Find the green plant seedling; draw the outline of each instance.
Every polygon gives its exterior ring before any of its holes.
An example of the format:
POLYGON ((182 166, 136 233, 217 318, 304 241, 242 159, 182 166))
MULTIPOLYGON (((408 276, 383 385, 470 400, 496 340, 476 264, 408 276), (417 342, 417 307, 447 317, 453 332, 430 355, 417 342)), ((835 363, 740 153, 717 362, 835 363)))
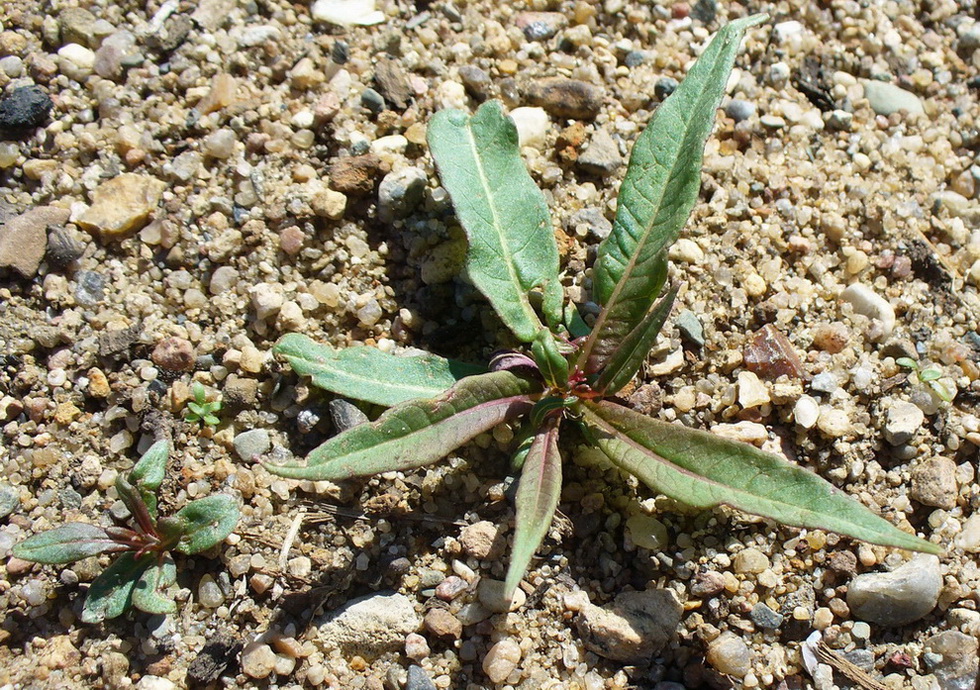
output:
POLYGON ((221 401, 217 400, 208 402, 206 399, 206 391, 204 386, 200 382, 195 381, 192 386, 192 394, 195 398, 187 403, 188 412, 184 416, 185 421, 191 423, 195 423, 199 422, 209 426, 216 426, 220 423, 220 419, 214 414, 221 410, 222 405, 221 401))
POLYGON ((121 553, 119 557, 91 583, 80 617, 85 623, 96 623, 119 616, 131 607, 153 614, 176 613, 176 604, 167 591, 176 583, 176 565, 170 551, 194 555, 218 544, 232 532, 240 517, 237 501, 229 495, 215 495, 192 501, 172 516, 158 518, 156 493, 163 481, 171 445, 163 439, 150 447, 127 475, 119 475, 116 481, 117 492, 133 518, 130 527, 113 526, 105 528, 86 523, 70 523, 33 536, 15 545, 12 552, 17 558, 47 564, 63 564, 104 553, 121 553))
POLYGON ((516 337, 529 346, 526 352, 503 352, 494 358, 487 373, 472 373, 459 364, 433 356, 401 358, 366 349, 337 352, 297 333, 284 336, 274 349, 299 372, 311 376, 315 385, 354 398, 394 406, 377 419, 332 437, 309 454, 304 465, 266 466, 276 475, 312 480, 340 480, 389 471, 406 471, 438 460, 465 442, 503 422, 528 419, 513 465, 520 468, 513 549, 505 590, 512 594, 547 532, 559 501, 562 478, 559 435, 564 424, 575 424, 614 466, 637 477, 652 490, 702 510, 723 504, 793 526, 825 529, 878 544, 936 553, 941 547, 902 531, 812 473, 770 453, 702 431, 649 418, 617 403, 613 398, 638 372, 669 314, 677 289, 667 287, 667 251, 685 225, 698 195, 704 147, 745 30, 767 19, 759 15, 732 22, 720 30, 674 93, 661 104, 635 145, 621 189, 612 233, 599 247, 593 274, 593 299, 603 307, 591 329, 563 301, 558 252, 547 205, 520 158, 516 128, 497 101, 485 102, 472 117, 455 109, 436 113, 427 131, 430 150, 469 242, 467 274, 516 337))
POLYGON ((938 367, 931 364, 924 368, 920 368, 919 363, 914 359, 907 357, 901 357, 896 360, 896 364, 911 371, 911 375, 915 376, 918 381, 928 386, 939 398, 945 402, 951 402, 954 398, 954 393, 940 380, 943 374, 942 370, 938 367))

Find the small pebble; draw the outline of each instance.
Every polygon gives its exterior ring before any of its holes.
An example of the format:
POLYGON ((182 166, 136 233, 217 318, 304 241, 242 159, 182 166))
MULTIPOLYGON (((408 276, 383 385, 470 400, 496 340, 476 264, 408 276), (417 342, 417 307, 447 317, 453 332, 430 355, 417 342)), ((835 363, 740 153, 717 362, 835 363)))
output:
POLYGON ((518 586, 509 600, 504 597, 505 583, 501 581, 483 578, 477 588, 477 593, 480 604, 490 611, 500 613, 519 610, 526 602, 526 593, 518 586))
POLYGON ((745 573, 758 574, 769 568, 770 563, 767 556, 757 549, 751 547, 742 550, 737 553, 734 558, 734 568, 736 573, 745 573))
POLYGON ((636 663, 649 658, 660 650, 675 634, 683 610, 672 590, 647 590, 640 592, 626 592, 617 596, 611 604, 601 607, 585 602, 576 619, 576 627, 582 642, 588 650, 606 658, 627 663, 636 663))
POLYGON ((747 369, 756 374, 761 378, 772 381, 784 375, 794 378, 802 378, 805 372, 799 356, 787 337, 772 324, 767 324, 758 331, 745 349, 743 356, 747 369))
POLYGON ((437 687, 428 675, 420 666, 413 665, 408 668, 405 686, 405 690, 437 690, 437 687))
POLYGON ((252 429, 238 434, 234 437, 233 444, 236 452, 241 459, 247 461, 252 461, 256 458, 263 455, 269 451, 271 447, 271 441, 268 430, 263 429, 252 429))
POLYGON ((880 625, 896 627, 908 624, 924 617, 936 606, 943 582, 939 559, 932 555, 920 554, 892 572, 868 573, 856 576, 848 585, 847 603, 856 618, 880 625))
POLYGON ((839 384, 835 375, 830 372, 822 372, 819 374, 815 375, 811 381, 811 390, 827 394, 832 393, 839 388, 839 384))
POLYGON ((926 460, 916 465, 912 472, 909 496, 923 505, 949 510, 955 507, 958 491, 956 463, 950 458, 938 456, 926 460))
POLYGON ((797 401, 794 406, 794 419, 796 423, 805 429, 812 429, 817 423, 820 412, 820 407, 817 401, 813 398, 807 395, 803 395, 797 401))
POLYGON ((881 324, 882 330, 878 339, 884 339, 891 335, 896 325, 896 317, 894 309, 890 303, 869 287, 860 283, 854 283, 845 289, 841 294, 841 300, 850 303, 856 313, 878 320, 881 324))
POLYGON ((517 666, 521 659, 522 654, 520 646, 517 642, 509 638, 505 638, 492 646, 483 659, 482 666, 484 672, 492 683, 502 683, 517 666))
POLYGON ((424 659, 430 655, 430 648, 425 637, 416 633, 410 633, 405 640, 405 655, 416 661, 424 659))
POLYGON ((242 671, 251 678, 260 679, 268 677, 275 668, 277 660, 277 656, 270 646, 266 644, 253 642, 245 647, 241 655, 241 663, 242 671))
POLYGON ((192 343, 185 338, 175 337, 169 337, 158 342, 151 354, 151 360, 159 367, 173 371, 189 371, 194 368, 196 361, 196 352, 192 343))
POLYGON ((661 102, 673 93, 679 85, 678 81, 669 77, 661 77, 656 83, 654 87, 654 95, 661 102))
POLYGON ((224 602, 225 598, 221 590, 211 575, 207 574, 202 576, 198 586, 198 601, 206 608, 213 609, 221 606, 224 602))
POLYGON ((750 616, 755 624, 761 628, 774 630, 779 628, 782 624, 783 620, 783 616, 773 610, 764 603, 760 602, 751 609, 750 616))
POLYGON ((743 371, 738 374, 738 401, 740 406, 745 409, 759 407, 770 402, 770 394, 768 389, 755 373, 748 371, 743 371))
POLYGON ((436 607, 429 610, 426 614, 423 620, 424 626, 429 632, 437 637, 444 638, 458 639, 461 637, 463 628, 462 623, 446 609, 436 607))
POLYGON ((923 114, 924 110, 921 100, 913 93, 887 82, 863 80, 864 94, 875 113, 887 116, 902 111, 914 115, 923 114))
POLYGON ((747 101, 737 99, 733 99, 725 106, 725 111, 727 115, 737 122, 741 122, 750 118, 754 115, 756 110, 755 105, 747 101))
POLYGON ((459 538, 460 544, 464 552, 480 560, 494 560, 502 556, 506 548, 506 541, 498 525, 488 521, 481 521, 462 528, 459 538))
POLYGON ((720 673, 742 679, 751 669, 751 654, 746 644, 741 637, 729 632, 725 632, 709 644, 706 653, 706 660, 712 667, 720 673))
POLYGON ((601 108, 603 96, 601 89, 582 81, 557 77, 548 77, 531 82, 527 90, 527 98, 534 105, 542 107, 553 116, 576 119, 591 120, 597 116, 601 108))
POLYGON ((883 433, 886 440, 893 446, 898 446, 909 442, 923 425, 925 418, 922 410, 912 403, 895 399, 884 399, 882 404, 887 410, 883 433))

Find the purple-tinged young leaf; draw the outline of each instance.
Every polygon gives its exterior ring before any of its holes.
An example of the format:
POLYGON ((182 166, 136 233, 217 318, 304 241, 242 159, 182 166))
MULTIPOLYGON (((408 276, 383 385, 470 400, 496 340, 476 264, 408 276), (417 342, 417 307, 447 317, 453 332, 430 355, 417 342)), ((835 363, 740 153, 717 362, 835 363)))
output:
POLYGON ((97 623, 119 616, 131 606, 133 590, 145 569, 154 562, 154 556, 148 553, 137 560, 133 552, 127 552, 118 558, 93 581, 88 591, 81 615, 81 620, 86 623, 97 623))
POLYGON ((300 334, 289 334, 282 337, 272 350, 286 359, 299 375, 310 376, 315 386, 344 396, 385 406, 390 406, 413 399, 427 399, 443 393, 463 377, 485 372, 484 368, 450 360, 431 354, 401 357, 386 353, 372 347, 355 347, 338 350, 300 334))
POLYGON ((561 459, 558 448, 558 429, 561 417, 550 417, 536 434, 524 461, 516 497, 516 527, 511 557, 506 577, 504 598, 509 600, 526 571, 532 557, 546 536, 559 502, 562 484, 561 459))
POLYGON ((582 407, 585 423, 595 442, 614 465, 635 476, 653 490, 694 507, 706 508, 724 504, 752 514, 774 519, 786 525, 823 529, 872 543, 930 553, 942 553, 941 547, 900 530, 820 477, 779 457, 746 444, 721 438, 710 433, 656 420, 610 402, 586 403, 582 407))
POLYGON ((536 363, 532 358, 522 353, 511 350, 498 351, 491 357, 489 369, 494 372, 499 371, 508 371, 524 373, 537 372, 539 371, 536 363))
POLYGON ((158 559, 145 569, 135 584, 132 593, 132 605, 136 608, 147 613, 164 615, 174 613, 177 609, 174 599, 167 595, 167 589, 176 582, 176 566, 172 557, 168 554, 162 554, 158 559))
POLYGON ((647 315, 620 343, 612 353, 593 387, 596 390, 605 395, 612 395, 628 384, 645 360, 669 314, 678 290, 675 286, 655 305, 647 315))
POLYGON ((70 523, 33 536, 15 545, 12 550, 14 556, 24 560, 48 564, 61 564, 73 562, 97 554, 127 550, 127 546, 116 541, 102 528, 86 523, 70 523))
POLYGON ((176 546, 176 550, 189 555, 195 554, 208 549, 224 540, 234 529, 240 517, 238 502, 234 497, 222 493, 193 501, 185 506, 171 517, 180 525, 181 534, 176 546))
POLYGON ((271 473, 291 478, 334 481, 384 472, 408 470, 436 461, 479 434, 529 411, 532 406, 530 395, 541 391, 541 384, 521 378, 507 371, 502 371, 464 378, 444 394, 432 400, 408 401, 385 412, 377 421, 352 428, 327 441, 308 455, 306 466, 288 466, 264 465, 271 473))
POLYGON ((156 531, 155 521, 153 515, 156 511, 156 497, 154 492, 147 491, 145 494, 129 483, 124 475, 120 474, 116 479, 115 486, 118 494, 137 524, 140 532, 150 535, 156 531), (149 500, 147 504, 147 496, 149 500))

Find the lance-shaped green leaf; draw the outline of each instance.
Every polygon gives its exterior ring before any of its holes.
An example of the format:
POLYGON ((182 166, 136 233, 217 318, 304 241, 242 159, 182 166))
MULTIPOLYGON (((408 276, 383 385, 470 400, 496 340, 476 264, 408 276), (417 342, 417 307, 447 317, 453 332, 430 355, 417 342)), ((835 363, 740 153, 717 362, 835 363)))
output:
POLYGON ((647 315, 622 341, 612 353, 593 387, 597 391, 610 395, 620 390, 631 380, 646 358, 669 314, 677 293, 676 285, 653 307, 647 315))
POLYGON ((714 125, 716 110, 720 102, 745 30, 765 20, 765 14, 732 21, 719 31, 676 90, 656 110, 650 122, 633 147, 627 172, 619 192, 617 211, 612 233, 601 243, 593 273, 593 297, 603 307, 577 365, 589 375, 599 371, 605 363, 603 352, 595 351, 598 343, 609 341, 618 344, 647 313, 662 286, 666 251, 677 238, 688 218, 699 191, 704 145, 714 125))
POLYGON ((153 491, 158 490, 165 476, 165 469, 170 453, 170 443, 165 440, 159 440, 150 446, 131 470, 129 480, 134 486, 153 491))
POLYGON ((510 598, 526 571, 532 557, 546 536, 559 502, 561 491, 561 459, 558 448, 558 432, 560 417, 555 416, 547 419, 543 427, 536 433, 524 461, 516 497, 516 526, 512 552, 505 582, 505 600, 510 598))
POLYGON ((528 294, 538 289, 542 294, 542 309, 549 326, 555 329, 561 320, 563 292, 558 276, 559 258, 548 209, 542 193, 533 182, 519 153, 517 129, 512 120, 503 114, 499 101, 488 101, 471 117, 459 110, 443 110, 435 114, 428 128, 428 142, 443 185, 447 189, 469 242, 467 270, 472 281, 493 306, 501 319, 522 342, 532 342, 542 326, 528 294))
POLYGON ((147 554, 138 559, 132 551, 120 556, 93 581, 88 591, 81 615, 81 621, 88 623, 96 623, 119 616, 131 606, 133 589, 145 569, 153 563, 153 554, 147 554))
POLYGON ((172 533, 174 525, 178 526, 180 534, 175 549, 189 555, 209 549, 224 540, 234 529, 240 517, 240 513, 237 500, 230 495, 218 494, 193 501, 172 516, 160 521, 160 528, 162 532, 172 533))
POLYGON ((103 553, 126 550, 128 547, 112 539, 105 529, 86 523, 70 523, 33 536, 13 546, 12 553, 18 558, 39 563, 54 564, 70 563, 87 557, 103 553))
POLYGON ((163 481, 166 467, 170 454, 170 443, 165 440, 159 440, 152 445, 141 457, 129 473, 129 482, 139 493, 150 516, 155 518, 157 513, 157 498, 156 493, 163 481))
POLYGON ((752 514, 774 519, 787 525, 824 529, 872 543, 940 554, 941 547, 902 531, 818 476, 775 455, 761 451, 750 445, 721 438, 710 433, 660 421, 608 402, 583 404, 584 419, 599 447, 612 463, 641 480, 652 489, 683 503, 702 508, 724 504, 752 514))
POLYGON ((168 554, 163 554, 158 561, 154 562, 144 570, 136 582, 132 592, 132 605, 137 608, 147 613, 164 615, 176 612, 177 608, 174 599, 167 594, 167 590, 176 582, 176 565, 172 557, 168 554))
POLYGON ((527 412, 532 406, 530 395, 540 391, 540 384, 519 377, 508 371, 499 371, 463 379, 447 392, 435 399, 409 401, 388 410, 374 422, 357 426, 330 439, 307 455, 307 466, 265 465, 270 472, 290 478, 333 481, 383 472, 407 470, 437 461, 456 448, 484 431, 527 412))
POLYGON ((406 357, 391 355, 371 347, 356 347, 338 350, 300 334, 289 334, 282 337, 273 348, 274 353, 283 356, 298 374, 310 376, 315 386, 344 396, 385 406, 391 406, 408 400, 434 397, 444 392, 462 378, 484 372, 483 368, 446 359, 430 354, 406 357))

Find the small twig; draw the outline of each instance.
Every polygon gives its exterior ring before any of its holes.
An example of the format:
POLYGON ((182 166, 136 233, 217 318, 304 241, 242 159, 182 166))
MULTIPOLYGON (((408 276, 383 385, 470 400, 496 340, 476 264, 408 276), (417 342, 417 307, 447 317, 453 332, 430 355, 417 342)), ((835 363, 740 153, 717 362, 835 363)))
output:
POLYGON ((816 654, 819 660, 831 666, 860 687, 869 690, 891 690, 887 686, 878 681, 866 672, 820 641, 816 646, 816 654))
POLYGON ((293 520, 284 538, 278 560, 278 566, 281 571, 285 571, 288 558, 289 552, 299 532, 305 517, 305 508, 300 507, 300 510, 293 520))
POLYGON ((369 514, 363 511, 343 507, 327 503, 308 502, 305 504, 318 509, 307 513, 305 521, 310 524, 327 521, 336 516, 345 517, 358 520, 371 520, 395 518, 399 520, 407 520, 437 524, 451 524, 462 527, 469 523, 464 521, 423 514, 415 512, 397 513, 390 511, 369 514))

